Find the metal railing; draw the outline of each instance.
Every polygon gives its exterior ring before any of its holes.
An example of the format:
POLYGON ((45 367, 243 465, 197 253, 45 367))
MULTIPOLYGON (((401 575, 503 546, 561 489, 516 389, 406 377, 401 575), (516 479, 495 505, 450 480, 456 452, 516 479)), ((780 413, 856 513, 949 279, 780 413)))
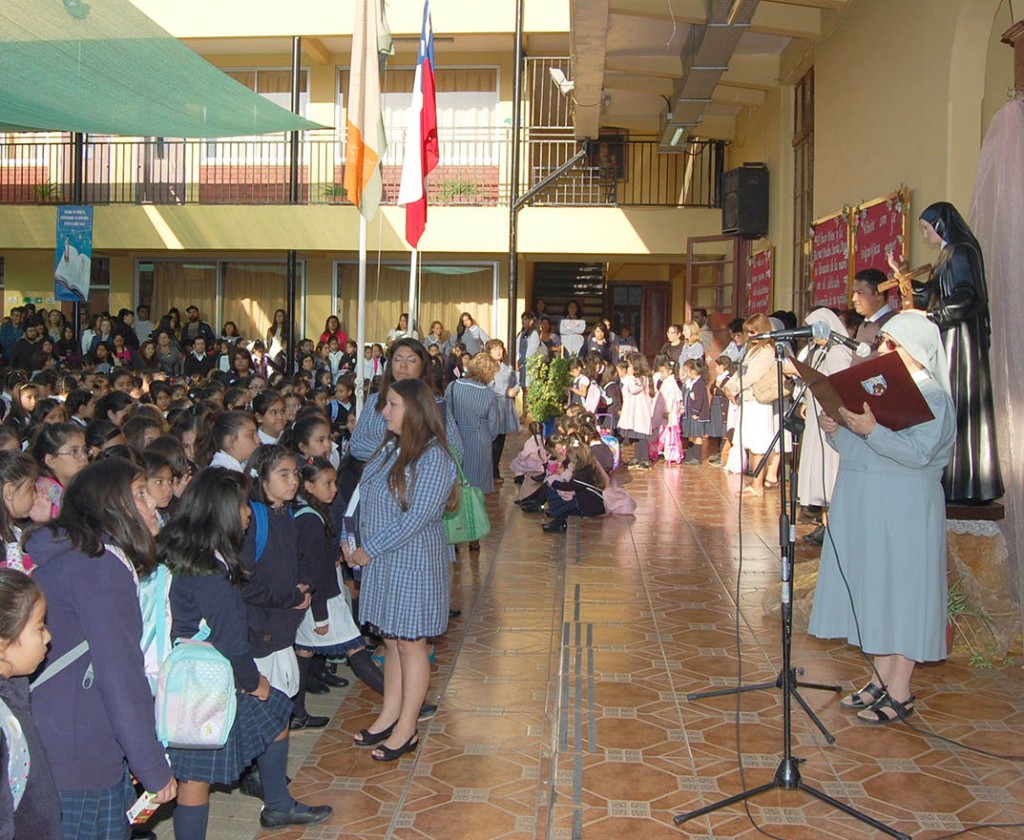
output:
MULTIPOLYGON (((273 205, 289 204, 289 139, 279 135, 218 140, 89 137, 85 147, 84 202, 92 204, 208 204, 273 205)), ((684 154, 659 154, 656 139, 592 141, 584 163, 576 165, 535 196, 530 203, 563 206, 717 206, 718 179, 724 158, 724 144, 718 141, 694 141, 684 154)), ((431 205, 509 206, 511 134, 509 127, 441 129, 440 162, 427 183, 431 205)), ((0 139, 0 205, 67 203, 72 196, 73 144, 67 136, 23 134, 0 139)), ((344 134, 327 130, 303 133, 300 147, 299 204, 347 204, 344 186, 344 134)), ((524 130, 519 190, 521 195, 575 155, 581 146, 565 128, 524 130)), ((385 204, 397 204, 405 149, 404 136, 392 137, 382 164, 385 204)))

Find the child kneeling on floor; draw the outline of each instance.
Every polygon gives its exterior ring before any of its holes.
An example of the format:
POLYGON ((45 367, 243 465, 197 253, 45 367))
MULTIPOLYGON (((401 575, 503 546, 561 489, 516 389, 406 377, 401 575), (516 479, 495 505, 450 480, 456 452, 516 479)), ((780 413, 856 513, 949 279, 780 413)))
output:
POLYGON ((590 449, 585 443, 574 441, 568 451, 568 470, 548 481, 548 513, 553 519, 542 527, 546 533, 561 533, 567 529, 567 517, 574 514, 583 517, 596 517, 605 515, 603 496, 605 478, 590 449))

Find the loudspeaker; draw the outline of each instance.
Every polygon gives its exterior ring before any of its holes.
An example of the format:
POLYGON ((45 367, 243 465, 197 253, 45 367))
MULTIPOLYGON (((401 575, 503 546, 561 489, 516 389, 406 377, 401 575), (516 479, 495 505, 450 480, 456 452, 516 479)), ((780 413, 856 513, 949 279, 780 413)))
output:
POLYGON ((768 233, 768 170, 764 164, 745 164, 741 167, 723 172, 721 178, 722 214, 722 233, 752 239, 758 238, 768 233))

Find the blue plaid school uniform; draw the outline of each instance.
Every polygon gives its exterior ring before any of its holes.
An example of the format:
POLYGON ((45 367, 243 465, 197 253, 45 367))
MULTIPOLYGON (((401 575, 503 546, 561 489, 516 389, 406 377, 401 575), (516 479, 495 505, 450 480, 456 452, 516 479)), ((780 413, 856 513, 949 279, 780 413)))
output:
POLYGON ((64 837, 79 840, 129 840, 131 829, 126 817, 126 812, 137 798, 131 782, 130 772, 125 764, 123 777, 119 783, 109 788, 79 791, 60 791, 62 833, 64 837))
POLYGON ((492 455, 492 441, 499 432, 498 405, 494 392, 487 386, 469 379, 462 379, 450 384, 446 391, 446 402, 460 432, 463 444, 462 463, 465 474, 470 484, 480 488, 486 495, 494 491, 492 455))
POLYGON ((727 431, 726 421, 729 402, 726 396, 720 390, 723 380, 721 379, 716 381, 711 402, 710 418, 707 435, 713 438, 720 438, 725 436, 727 431))
MULTIPOLYGON (((449 602, 448 565, 454 554, 446 541, 443 525, 443 514, 457 475, 454 460, 435 440, 406 471, 407 509, 403 511, 388 485, 388 476, 399 451, 393 442, 366 464, 360 486, 360 526, 364 548, 372 559, 363 572, 359 602, 360 620, 373 626, 385 637, 416 639, 441 635, 447 629, 449 602)), ((490 390, 483 390, 487 397, 493 399, 490 390)))
POLYGON ((170 748, 168 752, 174 775, 180 781, 199 781, 217 784, 233 784, 257 756, 262 755, 288 724, 293 710, 292 701, 277 689, 271 689, 267 701, 261 701, 250 694, 238 693, 235 720, 224 747, 214 750, 203 750, 170 748))

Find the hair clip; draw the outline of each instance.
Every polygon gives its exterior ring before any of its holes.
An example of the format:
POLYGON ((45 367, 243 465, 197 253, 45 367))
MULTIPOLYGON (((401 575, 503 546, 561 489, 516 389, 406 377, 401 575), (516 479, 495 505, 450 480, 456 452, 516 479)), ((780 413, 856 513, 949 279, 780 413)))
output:
POLYGON ((313 456, 311 456, 306 459, 306 464, 311 466, 314 465, 317 459, 313 456))
POLYGON ((257 470, 254 468, 250 468, 248 471, 249 476, 254 479, 257 479, 259 475, 257 470))

